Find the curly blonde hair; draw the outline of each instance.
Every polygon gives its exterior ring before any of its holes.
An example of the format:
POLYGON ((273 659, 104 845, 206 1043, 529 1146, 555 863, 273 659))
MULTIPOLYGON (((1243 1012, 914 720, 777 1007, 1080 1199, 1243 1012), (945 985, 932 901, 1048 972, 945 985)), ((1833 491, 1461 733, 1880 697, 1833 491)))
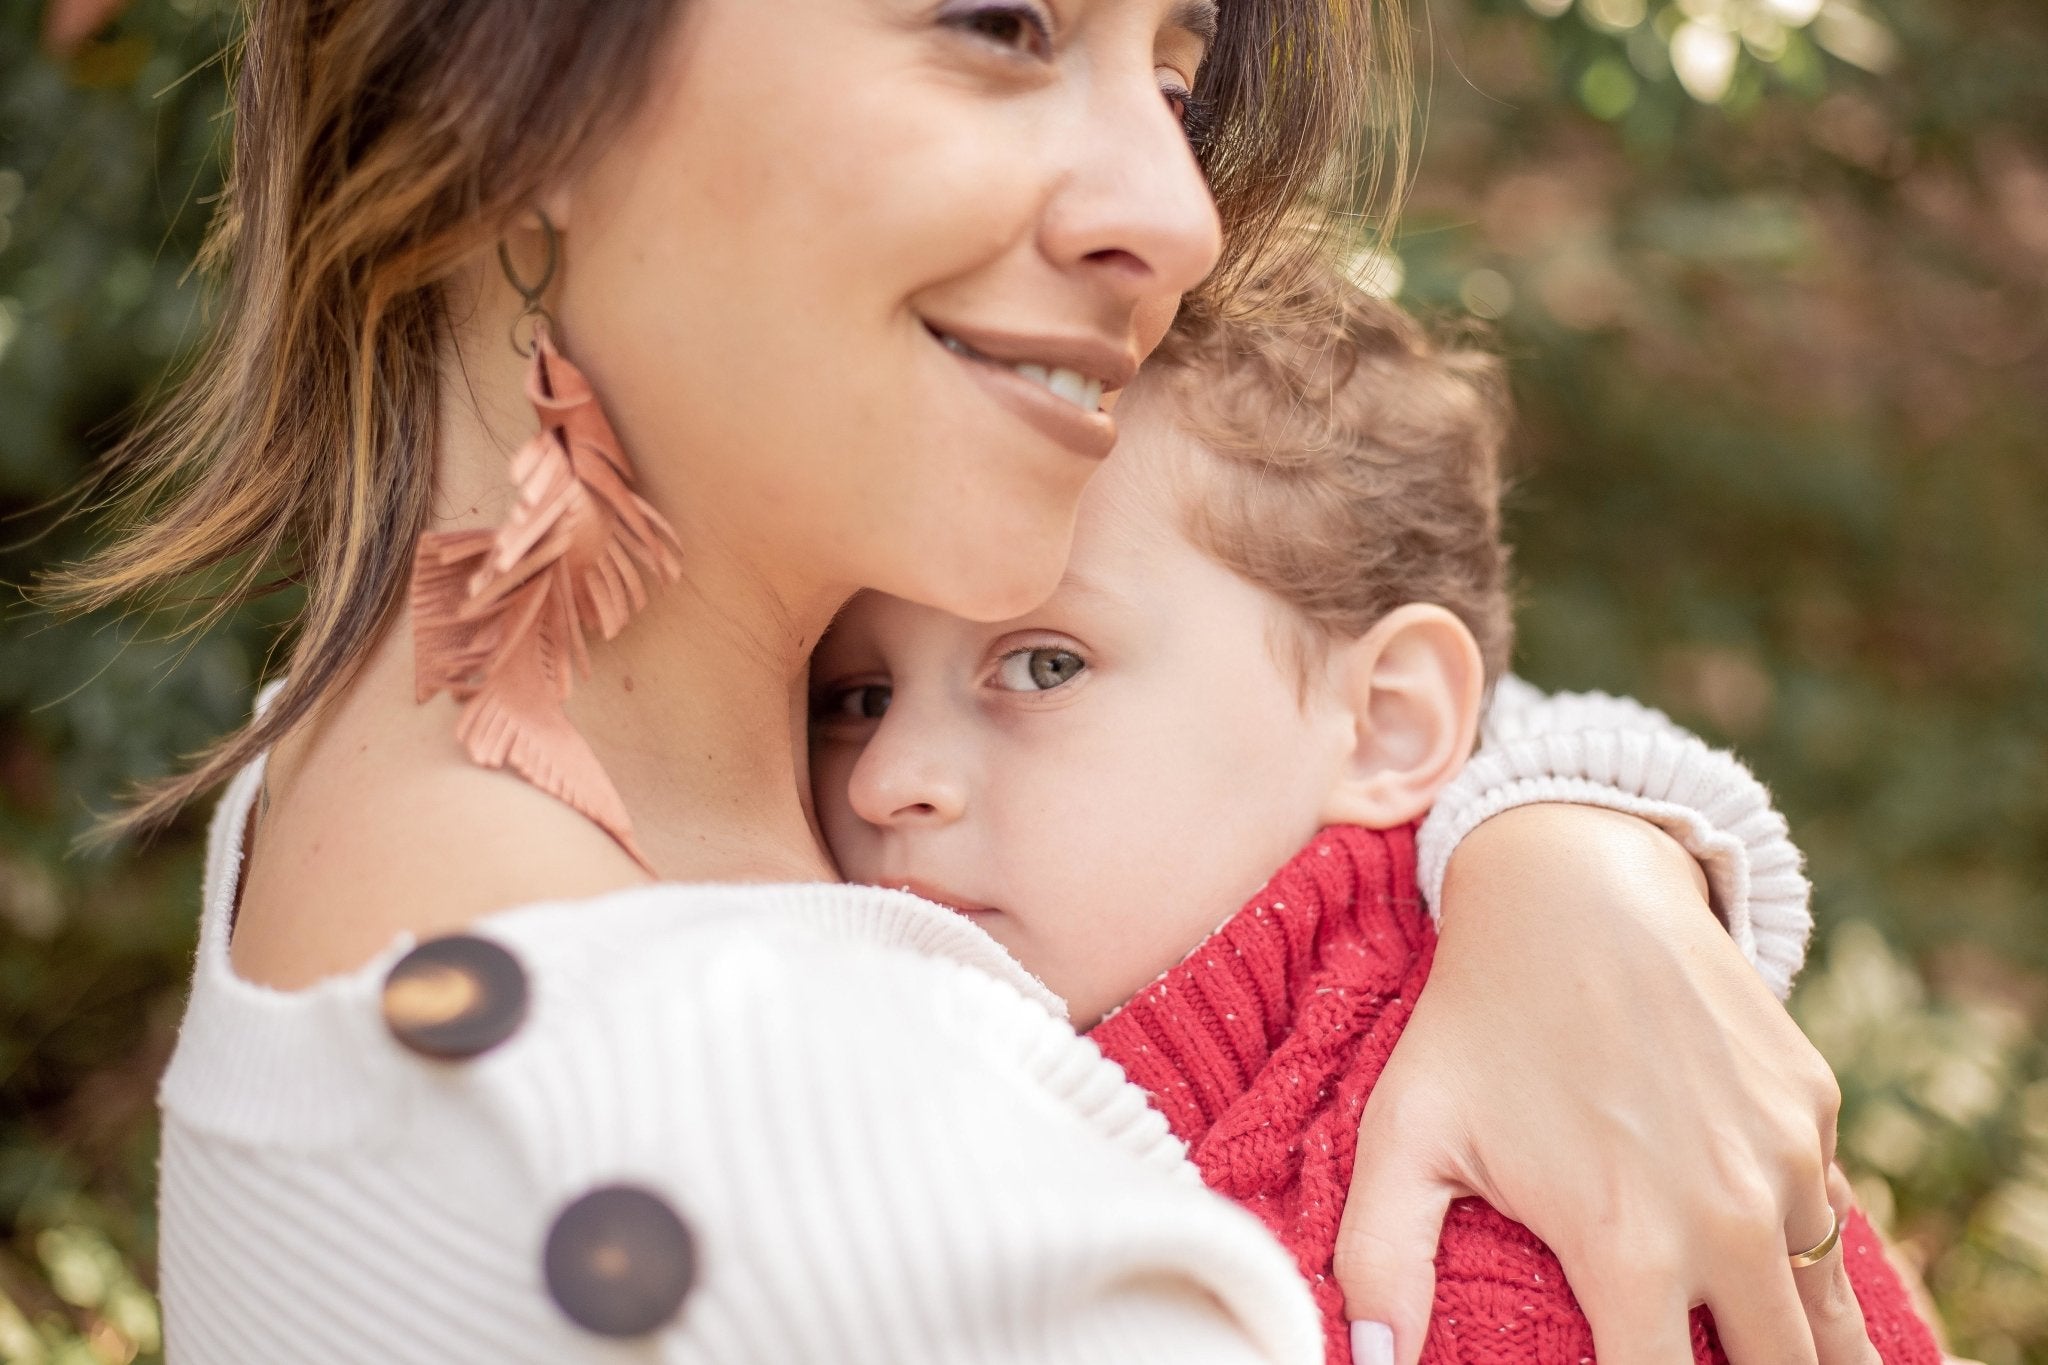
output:
POLYGON ((1212 458, 1197 459, 1182 484, 1189 536, 1217 561, 1291 605, 1309 628, 1300 642, 1313 654, 1333 639, 1355 638, 1402 603, 1429 602, 1455 612, 1479 642, 1489 684, 1506 669, 1513 641, 1509 557, 1501 526, 1502 454, 1511 416, 1506 379, 1499 359, 1470 345, 1437 343, 1413 317, 1391 302, 1370 296, 1333 270, 1241 291, 1231 316, 1186 324, 1149 361, 1143 383, 1170 402, 1174 422, 1212 458))

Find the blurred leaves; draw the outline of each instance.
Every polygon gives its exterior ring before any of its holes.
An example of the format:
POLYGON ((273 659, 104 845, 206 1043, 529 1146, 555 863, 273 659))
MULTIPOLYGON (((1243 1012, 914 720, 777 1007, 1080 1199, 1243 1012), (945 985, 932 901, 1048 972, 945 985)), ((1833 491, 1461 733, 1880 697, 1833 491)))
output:
MULTIPOLYGON (((1426 313, 1481 323, 1512 358, 1522 415, 1513 526, 1525 578, 1521 669, 1543 684, 1631 692, 1741 750, 1776 789, 1813 866, 1824 939, 1794 1008, 1843 1075, 1842 1149, 1865 1201, 1924 1268, 1959 1349, 1997 1365, 2048 1364, 2048 458, 2048 8, 2024 0, 1441 0, 1425 20, 1433 73, 1426 154, 1403 232, 1359 270, 1426 313)), ((146 849, 68 856, 92 812, 239 720, 281 615, 182 642, 162 622, 61 621, 17 607, 0 615, 0 1363, 153 1360, 153 1087, 171 1042, 189 959, 201 811, 146 849)), ((88 543, 54 508, 199 335, 206 292, 188 273, 219 178, 228 0, 148 0, 61 64, 34 49, 36 5, 16 0, 0 18, 0 577, 17 585, 88 543)))
MULTIPOLYGON (((54 620, 13 601, 0 611, 0 1361, 51 1365, 157 1359, 160 1345, 153 1299, 155 1084, 173 1036, 194 930, 195 832, 203 812, 148 850, 68 857, 72 841, 132 782, 161 772, 244 715, 262 635, 246 628, 188 645, 166 639, 162 623, 54 620)), ((219 176, 223 75, 212 59, 230 35, 225 4, 146 3, 60 66, 35 49, 36 4, 13 3, 0 21, 0 519, 0 581, 23 586, 40 567, 78 554, 86 544, 81 528, 57 524, 58 504, 199 333, 204 291, 187 278, 219 176)))
POLYGON ((1994 959, 1953 959, 1938 991, 1867 923, 1851 921, 1831 934, 1798 993, 1795 1015, 1841 1075, 1844 1094, 1840 1157, 1866 1210, 1895 1237, 1906 1260, 1920 1267, 1960 1344, 1993 1362, 2037 1359, 2048 1330, 2048 1094, 2048 1046, 2040 1036, 2045 992, 2040 978, 2022 978, 1994 959))

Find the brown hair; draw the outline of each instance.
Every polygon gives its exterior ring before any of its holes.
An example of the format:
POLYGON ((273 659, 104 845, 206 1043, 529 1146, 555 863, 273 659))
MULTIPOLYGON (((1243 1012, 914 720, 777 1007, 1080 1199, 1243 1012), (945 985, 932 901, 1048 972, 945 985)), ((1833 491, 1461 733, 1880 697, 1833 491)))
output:
POLYGON ((1356 638, 1395 607, 1412 602, 1436 603, 1458 615, 1479 642, 1489 684, 1505 670, 1513 639, 1507 551, 1501 532, 1501 453, 1510 416, 1506 384, 1500 362, 1474 347, 1440 345, 1406 312, 1328 272, 1244 291, 1234 317, 1183 327, 1148 364, 1147 376, 1174 405, 1174 421, 1203 447, 1182 486, 1191 539, 1222 564, 1296 608, 1310 628, 1301 639, 1305 661, 1331 639, 1356 638))
MULTIPOLYGON (((200 755, 191 770, 151 789, 111 829, 157 823, 267 747, 352 675, 402 593, 414 544, 427 519, 436 436, 439 352, 449 325, 444 283, 458 264, 502 234, 590 145, 630 114, 648 81, 649 60, 681 0, 254 0, 233 77, 234 140, 225 191, 200 260, 225 278, 217 327, 166 403, 113 453, 117 537, 96 557, 45 582, 50 600, 81 611, 206 583, 196 629, 282 584, 303 584, 307 598, 289 650, 289 684, 262 717, 200 755)), ((1393 0, 1229 0, 1197 93, 1213 108, 1214 128, 1203 149, 1230 244, 1215 287, 1226 290, 1252 259, 1302 255, 1290 215, 1309 200, 1340 207, 1347 159, 1367 118, 1408 106, 1405 34, 1393 0)))

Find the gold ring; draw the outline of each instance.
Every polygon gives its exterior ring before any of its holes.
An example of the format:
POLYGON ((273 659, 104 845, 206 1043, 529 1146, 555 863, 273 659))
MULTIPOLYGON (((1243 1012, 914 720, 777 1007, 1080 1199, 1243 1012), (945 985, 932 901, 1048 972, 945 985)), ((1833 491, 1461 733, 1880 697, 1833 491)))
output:
POLYGON ((1839 1240, 1840 1232, 1840 1220, 1830 1205, 1831 1226, 1825 1237, 1813 1247, 1803 1252, 1791 1254, 1789 1258, 1794 1268, 1804 1268, 1818 1263, 1834 1250, 1839 1240))

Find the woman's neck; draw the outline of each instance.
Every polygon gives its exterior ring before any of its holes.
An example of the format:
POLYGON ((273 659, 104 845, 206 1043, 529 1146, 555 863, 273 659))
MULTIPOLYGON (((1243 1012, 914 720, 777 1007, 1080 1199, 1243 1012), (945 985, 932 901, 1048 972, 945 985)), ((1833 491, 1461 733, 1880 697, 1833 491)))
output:
MULTIPOLYGON (((811 813, 806 757, 806 677, 809 652, 852 588, 818 584, 745 538, 743 531, 688 506, 665 509, 682 543, 682 580, 670 584, 649 578, 649 600, 614 641, 591 640, 591 675, 577 678, 567 711, 597 755, 633 818, 637 842, 663 877, 685 880, 819 879, 836 877, 811 813)), ((469 343, 480 360, 444 366, 433 530, 488 526, 500 523, 514 504, 508 456, 534 432, 534 413, 522 389, 523 370, 491 348, 509 327, 509 318, 478 316, 469 343)))
MULTIPOLYGON (((265 805, 244 866, 232 955, 236 970, 265 985, 288 990, 357 966, 403 932, 421 938, 464 929, 480 915, 534 901, 580 898, 638 884, 641 872, 596 827, 562 804, 474 766, 457 741, 458 704, 445 695, 418 702, 412 615, 404 599, 349 680, 268 754, 265 805)), ((622 798, 641 849, 664 880, 726 882, 836 880, 809 809, 803 690, 809 651, 851 589, 824 587, 728 526, 693 524, 686 510, 673 518, 683 547, 681 582, 649 584, 649 600, 613 641, 590 640, 590 674, 576 678, 567 710, 622 798)), ((496 526, 514 506, 507 457, 534 429, 511 369, 482 365, 445 376, 431 530, 496 526)))
POLYGON ((807 663, 811 649, 848 593, 818 590, 801 595, 769 583, 727 548, 685 538, 683 580, 651 587, 649 603, 616 640, 592 648, 592 675, 580 681, 568 711, 599 757, 633 817, 638 841, 661 875, 680 880, 811 880, 836 878, 811 809, 807 761, 807 663))

